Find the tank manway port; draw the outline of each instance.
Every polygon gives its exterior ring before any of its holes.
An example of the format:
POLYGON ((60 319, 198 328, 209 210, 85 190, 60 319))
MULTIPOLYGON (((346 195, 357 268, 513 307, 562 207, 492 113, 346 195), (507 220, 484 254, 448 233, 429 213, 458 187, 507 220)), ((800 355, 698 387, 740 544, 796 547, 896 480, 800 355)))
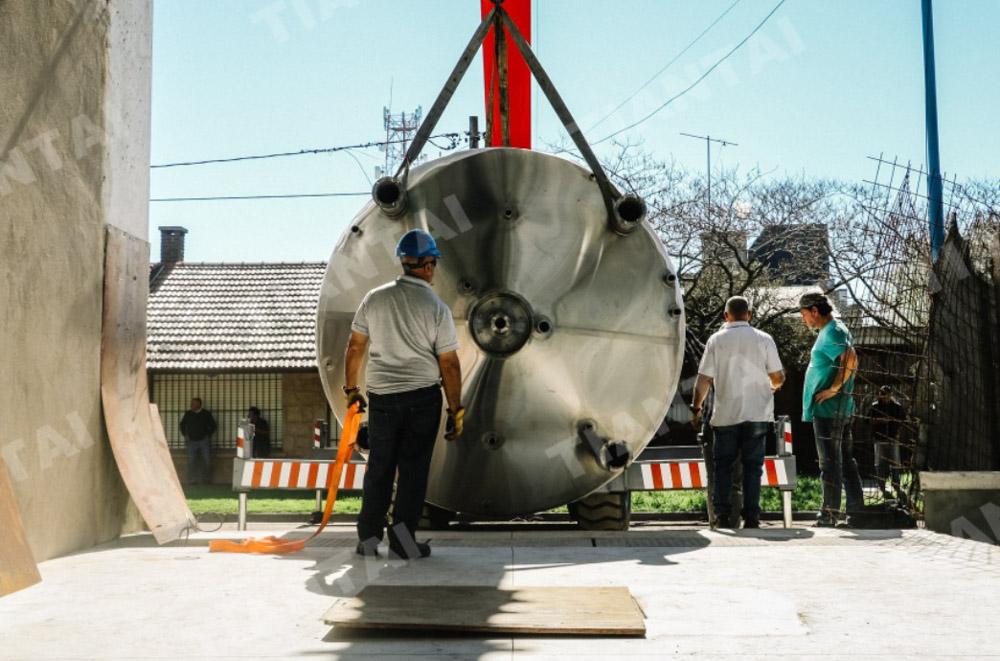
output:
POLYGON ((485 296, 474 305, 470 314, 470 325, 472 337, 479 347, 486 352, 495 356, 508 356, 522 348, 532 333, 533 325, 531 307, 519 296, 509 292, 495 292, 485 296))

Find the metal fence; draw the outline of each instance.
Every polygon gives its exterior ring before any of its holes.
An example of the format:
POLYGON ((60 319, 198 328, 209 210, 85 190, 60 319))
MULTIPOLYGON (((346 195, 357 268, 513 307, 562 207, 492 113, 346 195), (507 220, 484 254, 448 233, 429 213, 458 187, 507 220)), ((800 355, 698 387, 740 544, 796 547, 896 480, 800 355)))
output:
POLYGON ((188 410, 192 397, 201 397, 204 406, 215 418, 218 429, 211 443, 215 449, 234 449, 239 419, 246 417, 249 406, 257 406, 270 425, 272 450, 282 448, 284 420, 282 394, 282 375, 278 373, 152 373, 150 377, 151 400, 158 405, 169 447, 174 450, 185 447, 178 426, 182 415, 188 410))
POLYGON ((945 207, 949 221, 948 237, 937 261, 931 265, 924 172, 915 166, 881 158, 874 159, 877 172, 861 202, 863 211, 851 226, 840 228, 839 252, 852 256, 834 261, 841 284, 839 293, 846 303, 845 320, 853 332, 860 359, 856 388, 855 451, 868 503, 895 500, 912 510, 918 509, 918 470, 982 470, 1000 467, 998 382, 1000 341, 997 307, 1000 302, 1000 244, 997 209, 953 179, 944 181, 945 207), (889 386, 902 411, 898 424, 886 426, 884 413, 874 407, 881 386, 889 386))

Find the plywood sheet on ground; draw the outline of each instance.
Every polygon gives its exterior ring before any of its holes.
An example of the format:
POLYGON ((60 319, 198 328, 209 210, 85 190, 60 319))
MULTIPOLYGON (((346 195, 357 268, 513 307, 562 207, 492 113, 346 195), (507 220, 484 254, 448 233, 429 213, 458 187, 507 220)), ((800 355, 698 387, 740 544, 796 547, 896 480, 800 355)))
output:
POLYGON ((17 502, 4 461, 0 456, 0 597, 33 585, 41 580, 37 567, 27 541, 17 502))
POLYGON ((165 442, 159 420, 152 420, 149 402, 146 366, 146 303, 148 291, 148 243, 110 226, 107 232, 101 362, 101 390, 108 435, 119 470, 132 498, 157 541, 162 544, 177 539, 185 529, 195 524, 195 519, 187 505, 165 442))
POLYGON ((442 630, 502 633, 642 636, 646 633, 643 615, 627 587, 547 587, 499 588, 479 586, 423 586, 369 585, 355 597, 339 599, 324 617, 324 621, 339 628, 442 630))

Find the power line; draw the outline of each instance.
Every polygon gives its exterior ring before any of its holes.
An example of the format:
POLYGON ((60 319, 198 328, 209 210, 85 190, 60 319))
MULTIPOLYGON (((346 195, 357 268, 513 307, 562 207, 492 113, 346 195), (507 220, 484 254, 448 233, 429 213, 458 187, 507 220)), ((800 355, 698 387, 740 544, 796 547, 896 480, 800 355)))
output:
POLYGON ((735 0, 731 5, 718 16, 697 36, 679 52, 664 66, 653 75, 634 92, 606 115, 596 122, 588 129, 588 133, 619 111, 619 110, 651 84, 678 60, 716 25, 738 5, 743 0, 735 0))
MULTIPOLYGON (((204 165, 209 164, 238 162, 243 161, 330 153, 383 146, 405 141, 399 140, 380 140, 350 145, 321 148, 304 149, 297 151, 293 151, 219 158, 156 164, 150 165, 150 169, 204 165)), ((443 133, 430 137, 439 138, 448 138, 453 148, 457 146, 461 137, 461 133, 443 133)))
POLYGON ((635 122, 591 143, 593 145, 602 143, 645 122, 661 111, 673 102, 687 93, 700 83, 720 65, 753 37, 787 0, 780 0, 752 31, 687 87, 680 92, 671 97, 665 102, 648 114, 635 122))
POLYGON ((259 195, 225 196, 181 197, 151 198, 149 202, 178 202, 201 201, 246 200, 312 198, 340 197, 359 196, 370 196, 371 192, 322 192, 320 193, 303 193, 259 195))

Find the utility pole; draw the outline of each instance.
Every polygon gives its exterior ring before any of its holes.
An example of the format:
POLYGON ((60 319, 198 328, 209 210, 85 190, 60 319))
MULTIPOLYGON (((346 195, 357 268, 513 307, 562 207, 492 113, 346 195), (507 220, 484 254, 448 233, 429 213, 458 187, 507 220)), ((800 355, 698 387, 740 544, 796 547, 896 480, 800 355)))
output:
POLYGON ((706 153, 707 193, 706 218, 710 219, 711 213, 711 143, 718 143, 722 146, 738 146, 737 143, 721 139, 713 138, 708 135, 697 135, 681 132, 680 135, 694 139, 705 140, 706 148, 706 153))
POLYGON ((933 26, 932 0, 922 0, 923 54, 925 93, 925 118, 928 170, 929 228, 932 262, 936 260, 944 240, 943 190, 940 166, 936 92, 936 85, 933 26))
POLYGON ((469 116, 469 149, 475 149, 479 148, 480 135, 478 125, 478 116, 474 115, 469 116))
POLYGON ((413 113, 400 112, 397 116, 393 114, 389 107, 383 107, 383 117, 385 132, 385 143, 382 148, 385 154, 385 172, 390 173, 395 170, 404 157, 409 144, 420 125, 422 117, 422 107, 417 107, 413 113))

